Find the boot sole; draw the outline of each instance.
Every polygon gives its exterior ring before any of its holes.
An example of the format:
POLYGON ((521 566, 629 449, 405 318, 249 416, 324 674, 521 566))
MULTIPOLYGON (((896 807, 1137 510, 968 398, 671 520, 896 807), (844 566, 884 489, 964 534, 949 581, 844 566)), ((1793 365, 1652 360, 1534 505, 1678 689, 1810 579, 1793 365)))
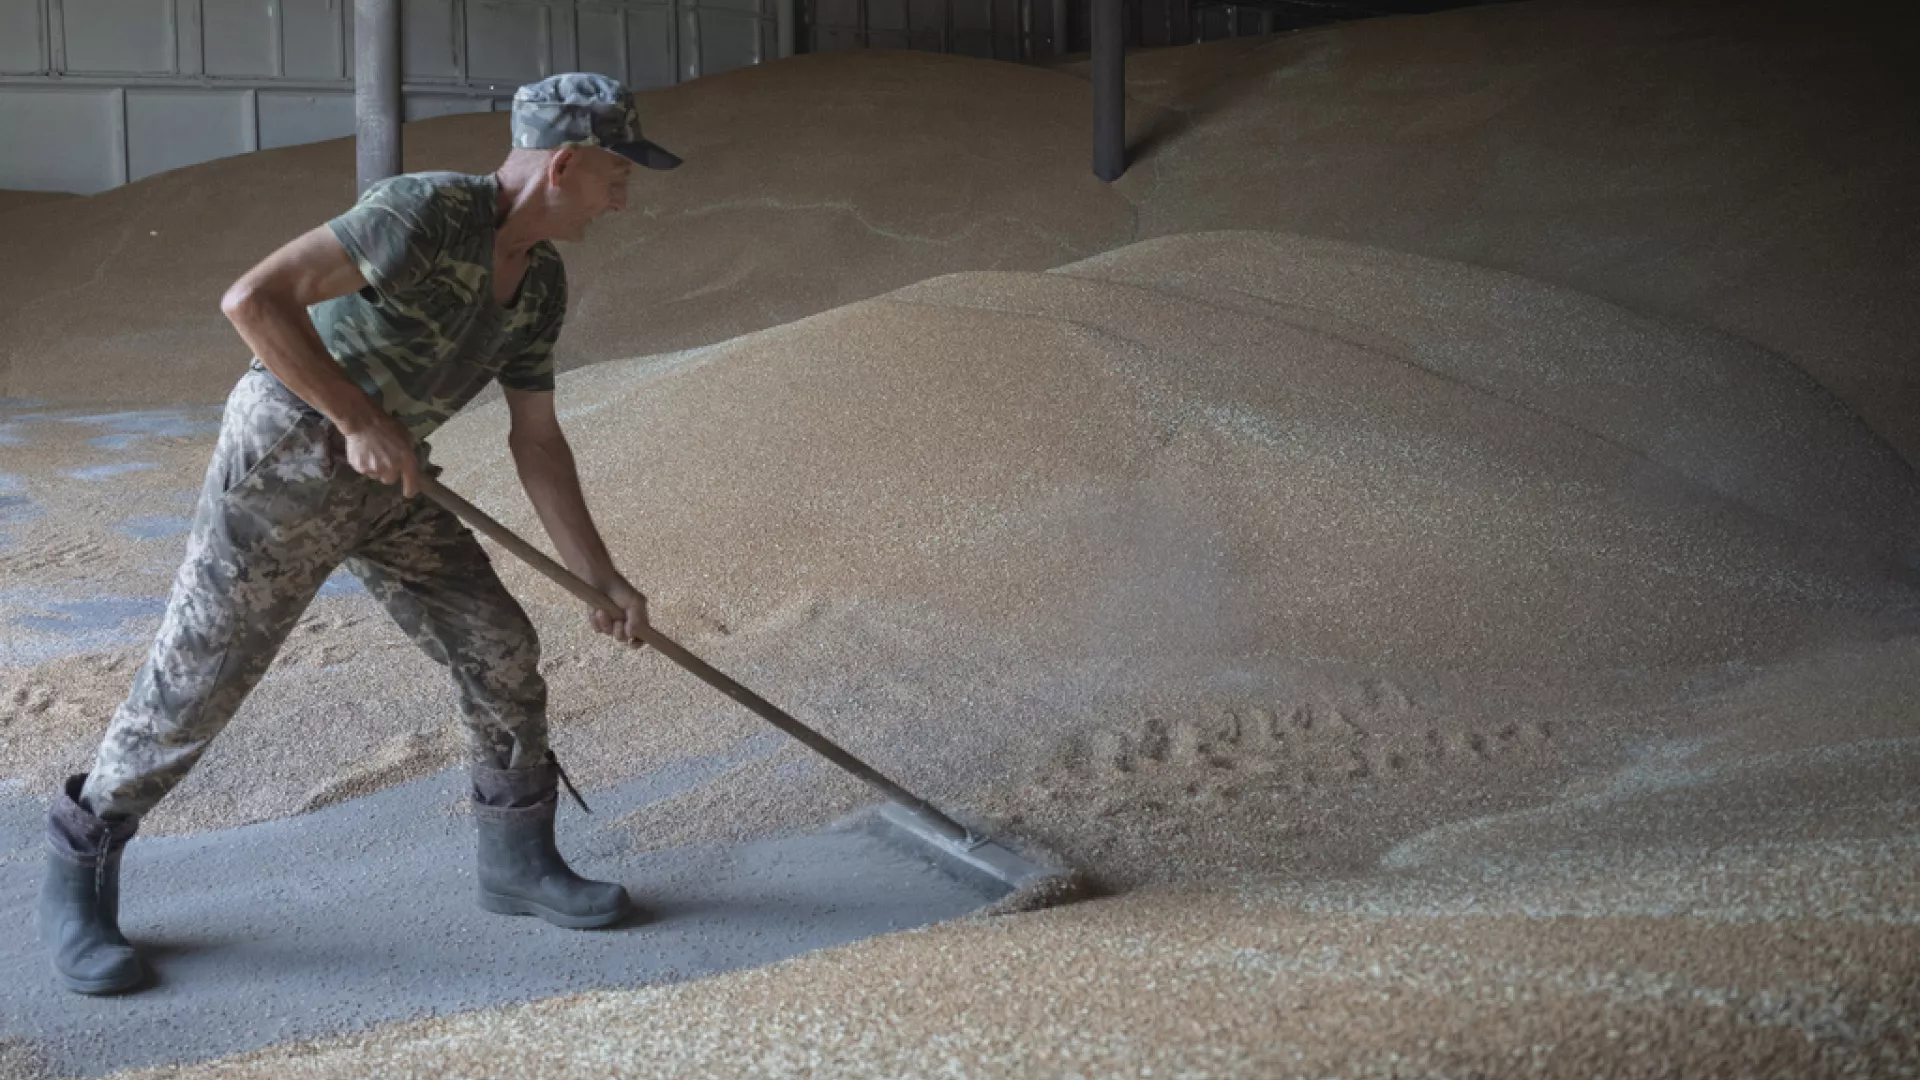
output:
POLYGON ((148 980, 148 972, 143 968, 129 978, 87 980, 75 978, 53 968, 57 980, 69 991, 90 996, 106 996, 125 993, 141 988, 148 980))
POLYGON ((560 927, 570 929, 602 929, 615 925, 628 917, 632 906, 625 905, 611 912, 592 915, 570 915, 524 899, 482 892, 478 896, 479 907, 490 913, 513 916, 533 916, 560 927))

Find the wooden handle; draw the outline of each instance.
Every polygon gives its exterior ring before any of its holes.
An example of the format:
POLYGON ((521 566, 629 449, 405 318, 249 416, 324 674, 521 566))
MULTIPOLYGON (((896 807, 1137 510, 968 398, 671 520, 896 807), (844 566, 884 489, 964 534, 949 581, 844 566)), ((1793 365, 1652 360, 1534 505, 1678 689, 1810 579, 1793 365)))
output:
POLYGON ((592 607, 624 621, 626 612, 608 596, 562 566, 539 549, 522 539, 462 497, 448 489, 432 476, 423 475, 420 480, 422 493, 435 501, 592 607))
MULTIPOLYGON (((641 640, 712 686, 891 799, 913 810, 932 826, 959 842, 975 841, 972 831, 718 670, 648 624, 638 629, 641 640)), ((622 621, 627 613, 604 594, 429 475, 421 478, 421 492, 594 608, 622 621)))

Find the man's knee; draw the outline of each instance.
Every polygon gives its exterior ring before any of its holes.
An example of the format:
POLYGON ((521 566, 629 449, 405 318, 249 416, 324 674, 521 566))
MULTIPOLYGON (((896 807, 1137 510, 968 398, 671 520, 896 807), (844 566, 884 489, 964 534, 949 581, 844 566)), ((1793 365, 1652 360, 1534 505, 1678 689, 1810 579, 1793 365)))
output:
POLYGON ((519 605, 510 601, 463 627, 464 651, 471 662, 489 673, 487 681, 497 686, 530 685, 540 682, 539 669, 541 647, 537 631, 519 605))

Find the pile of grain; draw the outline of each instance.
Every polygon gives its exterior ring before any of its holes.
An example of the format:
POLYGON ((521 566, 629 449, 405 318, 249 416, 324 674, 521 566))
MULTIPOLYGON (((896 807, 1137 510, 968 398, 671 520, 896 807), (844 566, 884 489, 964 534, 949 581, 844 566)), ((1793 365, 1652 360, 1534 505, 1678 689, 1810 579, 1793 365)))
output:
MULTIPOLYGON (((1106 874, 1131 882, 1219 871, 1366 867, 1398 837, 1502 800, 1535 798, 1588 750, 1665 724, 1653 710, 1700 672, 1770 666, 1823 646, 1911 631, 1920 595, 1886 575, 1920 499, 1911 471, 1855 419, 1778 358, 1731 339, 1672 326, 1518 278, 1344 245, 1259 234, 1211 234, 1144 243, 1050 273, 953 275, 687 357, 600 365, 566 377, 560 400, 603 531, 653 597, 656 620, 744 668, 771 692, 945 798, 990 805, 1106 874)), ((451 424, 437 443, 450 480, 530 531, 493 405, 451 424)), ((770 814, 763 786, 756 801, 701 804, 710 822, 805 819, 802 802, 770 814)), ((554 591, 513 566, 508 578, 544 603, 554 591)), ((617 725, 592 757, 619 758, 617 725)))
POLYGON ((47 204, 68 200, 75 197, 66 193, 18 190, 0 190, 0 215, 32 207, 46 208, 47 204))

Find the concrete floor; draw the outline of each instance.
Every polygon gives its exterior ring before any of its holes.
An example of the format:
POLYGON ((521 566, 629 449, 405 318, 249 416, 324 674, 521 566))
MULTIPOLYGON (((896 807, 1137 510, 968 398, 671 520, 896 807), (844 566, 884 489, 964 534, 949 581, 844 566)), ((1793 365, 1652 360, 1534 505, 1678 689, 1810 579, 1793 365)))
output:
POLYGON ((533 919, 488 916, 473 904, 471 824, 457 811, 464 794, 464 773, 452 770, 312 813, 208 834, 137 839, 125 862, 123 930, 148 952, 158 983, 137 995, 96 1000, 68 993, 55 984, 38 943, 33 912, 40 868, 44 805, 38 792, 0 791, 0 1039, 25 1038, 57 1071, 88 1076, 131 1066, 199 1060, 278 1042, 369 1027, 382 1022, 533 999, 580 990, 668 982, 764 964, 815 949, 961 915, 989 900, 909 856, 854 832, 833 830, 728 848, 702 847, 640 853, 597 823, 705 783, 734 765, 778 748, 778 736, 756 735, 721 755, 685 760, 589 799, 595 818, 568 806, 561 811, 561 846, 582 873, 625 883, 652 919, 603 932, 567 932, 533 919))

